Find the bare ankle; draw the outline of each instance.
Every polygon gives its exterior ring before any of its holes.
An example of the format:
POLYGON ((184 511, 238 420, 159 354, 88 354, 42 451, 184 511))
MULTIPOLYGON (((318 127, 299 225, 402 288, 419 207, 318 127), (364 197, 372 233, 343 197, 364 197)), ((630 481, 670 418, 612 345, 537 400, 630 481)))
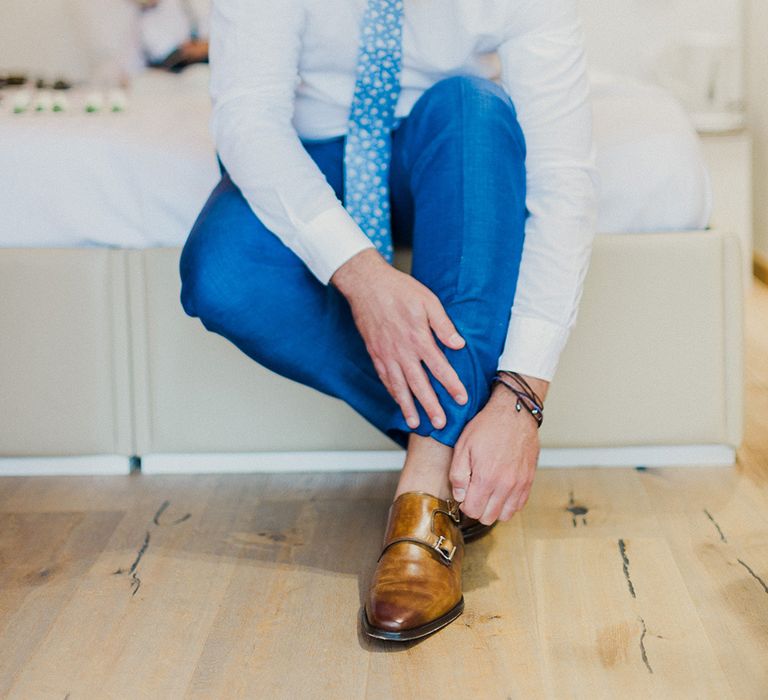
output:
POLYGON ((394 497, 409 491, 423 491, 444 499, 450 496, 451 490, 448 478, 453 452, 453 448, 443 444, 432 438, 411 434, 406 459, 394 497))

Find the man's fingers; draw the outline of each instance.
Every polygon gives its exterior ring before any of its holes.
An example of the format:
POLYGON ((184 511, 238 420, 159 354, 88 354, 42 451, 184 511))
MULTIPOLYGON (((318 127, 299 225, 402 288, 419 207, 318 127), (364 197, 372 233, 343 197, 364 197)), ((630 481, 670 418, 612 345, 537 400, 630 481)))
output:
POLYGON ((438 347, 430 337, 429 342, 431 346, 425 349, 422 353, 422 358, 433 375, 445 388, 451 395, 458 404, 463 405, 468 401, 467 392, 456 372, 444 354, 438 347))
POLYGON ((470 458, 468 450, 462 448, 457 445, 454 451, 449 475, 449 479, 452 487, 453 498, 460 502, 464 501, 470 480, 471 473, 470 458))
POLYGON ((417 359, 403 369, 409 386, 414 395, 419 401, 429 417, 432 424, 435 428, 440 429, 444 427, 446 423, 445 414, 421 364, 417 359))
POLYGON ((396 392, 392 384, 388 373, 384 364, 381 360, 372 357, 373 363, 380 380, 392 398, 396 400, 396 392))
POLYGON ((487 506, 490 493, 489 487, 479 479, 479 471, 471 476, 465 499, 461 506, 461 510, 469 517, 476 519, 480 519, 484 512, 487 506))
POLYGON ((417 409, 416 409, 410 389, 400 366, 397 363, 393 362, 387 365, 387 374, 391 387, 390 392, 400 407, 407 424, 410 428, 414 428, 418 427, 420 421, 417 409))
POLYGON ((518 511, 522 510, 529 498, 532 484, 528 483, 521 487, 517 494, 513 494, 513 496, 516 496, 515 505, 515 510, 518 511))
POLYGON ((517 511, 515 497, 513 496, 506 499, 499 516, 499 520, 504 521, 508 521, 514 514, 517 511))
POLYGON ((521 511, 525 505, 529 497, 531 488, 531 483, 523 485, 509 494, 499 516, 499 520, 508 520, 517 512, 521 511))
POLYGON ((497 493, 493 493, 488 500, 484 511, 479 519, 482 524, 487 525, 491 525, 498 519, 503 507, 505 506, 506 500, 505 495, 500 495, 497 493))
POLYGON ((379 377, 391 395, 393 391, 385 363, 377 357, 371 355, 372 362, 379 377))
POLYGON ((437 336, 446 346, 456 350, 460 349, 465 346, 465 341, 458 332, 453 323, 448 316, 441 302, 436 297, 433 301, 427 308, 429 323, 437 336))

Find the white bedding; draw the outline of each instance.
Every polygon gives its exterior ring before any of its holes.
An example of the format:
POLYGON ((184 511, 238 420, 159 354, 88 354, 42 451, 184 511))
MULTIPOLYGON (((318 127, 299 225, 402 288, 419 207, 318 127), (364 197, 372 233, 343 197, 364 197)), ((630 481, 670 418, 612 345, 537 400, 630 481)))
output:
POLYGON ((711 186, 699 139, 686 113, 678 101, 664 89, 627 78, 593 71, 591 75, 596 159, 601 182, 598 231, 608 233, 690 230, 703 229, 708 225, 712 207, 711 186))
MULTIPOLYGON (((7 98, 0 108, 0 213, 0 247, 73 247, 99 245, 126 247, 181 246, 196 216, 219 176, 208 126, 210 108, 207 93, 207 68, 199 65, 177 76, 148 71, 136 80, 126 113, 11 114, 7 98)), ((696 136, 682 108, 662 90, 624 79, 597 74, 593 76, 596 153, 602 184, 598 231, 612 233, 705 228, 712 207, 709 181, 696 136)))
POLYGON ((93 245, 128 247, 172 246, 181 244, 219 175, 208 126, 210 103, 207 93, 207 72, 201 65, 201 70, 189 70, 177 76, 150 70, 137 80, 124 113, 86 114, 80 110, 83 95, 70 95, 71 112, 11 114, 9 104, 0 111, 0 141, 3 145, 0 163, 0 247, 75 247, 93 245))

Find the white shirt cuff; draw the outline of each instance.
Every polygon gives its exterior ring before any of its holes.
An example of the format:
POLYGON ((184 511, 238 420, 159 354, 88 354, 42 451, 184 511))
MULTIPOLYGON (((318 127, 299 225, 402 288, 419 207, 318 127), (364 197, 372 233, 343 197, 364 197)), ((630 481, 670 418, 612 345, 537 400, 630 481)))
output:
POLYGON ((302 230, 297 245, 297 253, 311 271, 323 284, 327 284, 336 270, 357 253, 367 248, 375 247, 372 241, 360 228, 343 206, 339 205, 320 214, 310 221, 302 230))
POLYGON ((534 318, 517 316, 513 313, 511 319, 504 349, 498 361, 498 369, 516 372, 550 382, 555 373, 561 353, 569 337, 569 329, 554 323, 534 318))

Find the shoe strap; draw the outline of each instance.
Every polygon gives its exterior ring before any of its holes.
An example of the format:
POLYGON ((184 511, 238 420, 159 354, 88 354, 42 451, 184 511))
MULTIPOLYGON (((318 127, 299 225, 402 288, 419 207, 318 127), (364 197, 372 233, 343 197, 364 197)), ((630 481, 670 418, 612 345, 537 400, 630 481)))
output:
POLYGON ((407 492, 398 497, 390 508, 386 532, 379 560, 389 547, 399 542, 409 542, 423 546, 438 554, 441 562, 450 565, 461 541, 461 535, 458 526, 459 518, 458 503, 452 500, 443 500, 429 494, 418 492, 407 492))
POLYGON ((399 542, 408 542, 420 545, 436 552, 444 563, 451 564, 458 546, 442 536, 435 536, 432 541, 423 538, 409 537, 402 537, 390 540, 385 545, 379 557, 379 561, 389 547, 399 542))

